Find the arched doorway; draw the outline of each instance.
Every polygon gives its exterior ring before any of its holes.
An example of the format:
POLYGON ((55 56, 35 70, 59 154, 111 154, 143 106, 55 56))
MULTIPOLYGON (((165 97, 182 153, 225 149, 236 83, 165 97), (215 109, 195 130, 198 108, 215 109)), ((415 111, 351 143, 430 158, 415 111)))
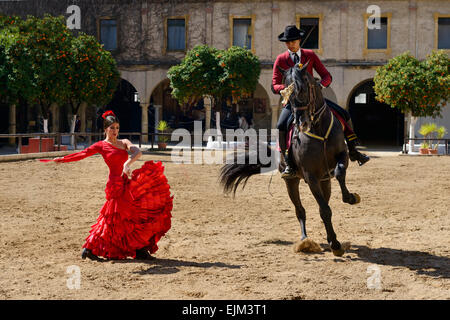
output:
MULTIPOLYGON (((0 134, 8 134, 9 132, 9 116, 10 108, 8 104, 0 103, 0 134)), ((0 143, 3 142, 4 139, 1 139, 0 143)))
MULTIPOLYGON (((238 120, 239 116, 244 116, 248 124, 252 126, 255 130, 262 129, 270 129, 272 120, 272 110, 270 106, 270 100, 266 90, 259 82, 256 86, 255 90, 249 97, 243 98, 235 104, 234 104, 230 110, 231 114, 227 117, 233 119, 229 122, 234 122, 234 129, 238 128, 239 124, 238 120)), ((223 116, 226 117, 227 113, 223 116)))
POLYGON ((141 112, 140 103, 135 101, 135 93, 137 90, 127 80, 121 79, 117 89, 114 94, 112 100, 107 105, 106 109, 111 110, 117 115, 120 121, 120 132, 141 132, 141 112))
POLYGON ((272 110, 270 106, 270 100, 266 90, 260 83, 258 83, 254 92, 253 93, 253 97, 252 101, 253 107, 253 123, 255 129, 270 129, 271 127, 272 110))
MULTIPOLYGON (((154 112, 153 119, 157 117, 155 124, 162 120, 166 121, 171 129, 183 128, 193 132, 194 129, 194 121, 201 121, 205 119, 203 103, 202 99, 196 103, 191 105, 187 104, 180 105, 176 99, 171 95, 172 89, 170 86, 170 80, 167 78, 163 80, 153 89, 150 100, 150 106, 149 111, 154 112)), ((152 132, 150 128, 148 132, 152 132)))
POLYGON ((163 106, 162 119, 168 122, 169 125, 173 128, 178 128, 183 127, 183 123, 187 121, 184 114, 181 110, 181 108, 177 100, 173 98, 171 94, 172 90, 169 85, 169 80, 166 80, 166 86, 164 83, 162 84, 163 88, 163 95, 162 93, 163 100, 162 104, 163 106))
POLYGON ((356 86, 349 95, 348 108, 351 116, 355 131, 363 145, 380 146, 400 146, 403 144, 404 130, 404 115, 397 109, 392 108, 388 105, 375 100, 374 83, 372 79, 367 79, 356 86))

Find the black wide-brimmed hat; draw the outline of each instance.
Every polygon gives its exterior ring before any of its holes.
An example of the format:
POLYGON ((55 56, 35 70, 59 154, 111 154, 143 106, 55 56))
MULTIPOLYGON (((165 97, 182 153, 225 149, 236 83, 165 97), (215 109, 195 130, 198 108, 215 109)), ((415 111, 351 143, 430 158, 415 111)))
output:
POLYGON ((286 26, 285 31, 278 36, 279 41, 285 42, 290 41, 297 40, 301 38, 305 35, 305 31, 302 30, 297 28, 295 25, 288 25, 290 26, 286 26))

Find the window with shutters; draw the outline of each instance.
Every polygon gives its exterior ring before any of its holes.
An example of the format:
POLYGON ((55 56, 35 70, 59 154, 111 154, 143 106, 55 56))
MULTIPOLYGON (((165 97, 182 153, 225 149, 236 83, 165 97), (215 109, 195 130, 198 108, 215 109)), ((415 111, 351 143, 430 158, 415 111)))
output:
POLYGON ((117 19, 110 17, 102 17, 97 20, 97 27, 98 39, 101 44, 103 44, 104 48, 109 51, 114 51, 118 49, 118 28, 117 19))

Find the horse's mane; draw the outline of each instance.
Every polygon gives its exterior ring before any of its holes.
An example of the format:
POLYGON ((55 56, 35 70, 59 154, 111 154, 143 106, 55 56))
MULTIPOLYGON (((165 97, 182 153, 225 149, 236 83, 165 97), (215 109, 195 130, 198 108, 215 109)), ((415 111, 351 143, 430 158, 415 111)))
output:
POLYGON ((302 87, 307 91, 311 84, 312 86, 315 79, 307 72, 306 67, 302 68, 297 65, 287 70, 285 77, 285 82, 286 86, 293 85, 293 91, 289 98, 292 106, 296 106, 295 100, 300 101, 296 99, 301 92, 302 87))

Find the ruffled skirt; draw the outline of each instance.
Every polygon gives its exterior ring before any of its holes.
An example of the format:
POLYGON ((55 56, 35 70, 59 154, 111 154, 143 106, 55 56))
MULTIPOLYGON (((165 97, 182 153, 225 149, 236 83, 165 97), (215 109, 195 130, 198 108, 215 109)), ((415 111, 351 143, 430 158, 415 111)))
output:
POLYGON ((136 256, 136 249, 146 248, 151 254, 156 252, 158 248, 157 244, 160 239, 171 227, 171 212, 173 205, 173 198, 170 194, 170 187, 163 173, 164 168, 161 162, 148 161, 140 168, 133 171, 131 180, 127 176, 110 178, 105 189, 107 200, 101 209, 97 222, 92 227, 83 247, 91 250, 93 254, 111 259, 123 259, 136 256))

